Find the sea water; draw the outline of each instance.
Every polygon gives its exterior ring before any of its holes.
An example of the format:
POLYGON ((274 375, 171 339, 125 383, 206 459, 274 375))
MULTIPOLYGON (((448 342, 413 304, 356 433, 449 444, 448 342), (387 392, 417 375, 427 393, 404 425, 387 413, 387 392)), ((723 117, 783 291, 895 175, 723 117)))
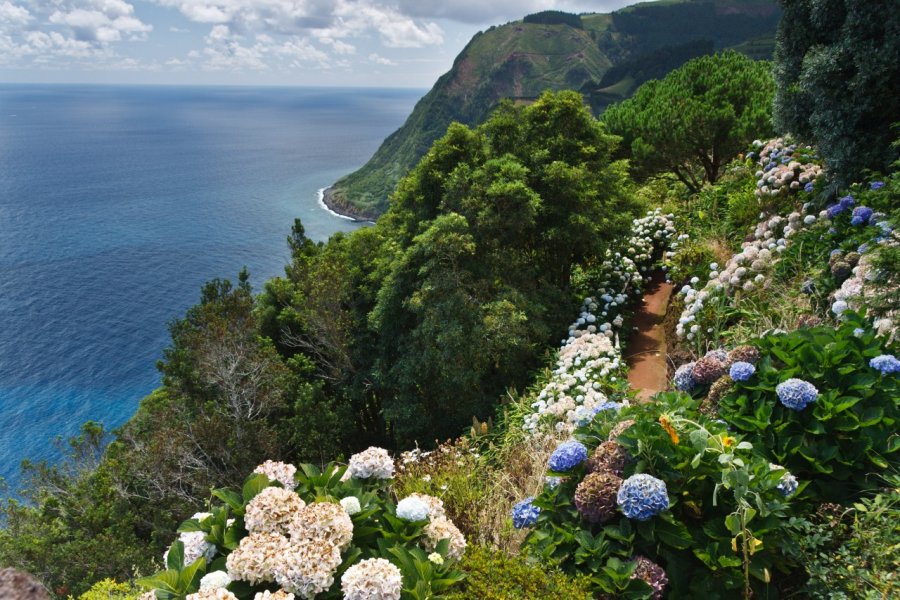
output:
POLYGON ((318 191, 363 164, 409 113, 422 90, 131 86, 45 86, 0 84, 0 474, 15 493, 22 459, 57 461, 60 454, 53 441, 76 434, 84 421, 95 420, 110 428, 123 424, 160 380, 155 364, 169 340, 167 323, 198 301, 202 283, 214 278, 235 278, 246 265, 256 292, 267 278, 282 274, 290 255, 286 243, 294 218, 301 217, 309 237, 318 240, 362 225, 332 215, 319 204, 318 191))

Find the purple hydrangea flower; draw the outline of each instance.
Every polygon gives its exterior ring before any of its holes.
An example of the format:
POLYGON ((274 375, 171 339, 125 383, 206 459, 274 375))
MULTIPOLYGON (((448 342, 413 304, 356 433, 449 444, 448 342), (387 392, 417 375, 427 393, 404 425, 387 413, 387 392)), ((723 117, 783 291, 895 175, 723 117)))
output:
POLYGON ((776 388, 776 392, 783 405, 793 410, 799 411, 802 410, 809 404, 816 401, 818 394, 818 390, 810 383, 800 379, 792 378, 779 384, 776 388))
POLYGON ((805 184, 804 189, 805 192, 810 193, 813 191, 814 187, 814 183, 813 182, 809 182, 805 184))
POLYGON ((883 188, 885 185, 885 183, 881 181, 875 181, 870 184, 870 189, 873 190, 877 190, 883 188))
POLYGON ((834 204, 828 207, 827 207, 826 211, 828 218, 833 219, 843 212, 844 208, 839 204, 834 204))
POLYGON ((622 512, 626 517, 640 521, 646 521, 669 508, 669 501, 665 482, 647 474, 637 474, 630 477, 623 482, 617 494, 617 502, 622 512))
POLYGON ((562 443, 555 449, 550 458, 549 463, 550 469, 555 472, 566 472, 572 469, 586 460, 588 455, 586 447, 578 441, 571 440, 562 443))
POLYGON ((883 374, 891 374, 900 372, 900 361, 894 355, 888 354, 884 354, 870 360, 869 365, 870 367, 879 371, 883 374))
POLYGON ((513 524, 516 529, 520 529, 533 526, 537 520, 542 509, 533 505, 534 497, 528 497, 514 505, 512 512, 512 518, 513 524))
POLYGON ((858 247, 857 251, 860 255, 866 253, 870 249, 870 245, 867 243, 863 243, 858 247))
POLYGON ((692 372, 696 362, 689 362, 679 367, 674 374, 674 382, 676 389, 685 392, 690 392, 696 385, 692 377, 692 372))
POLYGON ((852 195, 848 195, 843 197, 839 200, 839 204, 842 210, 847 210, 855 205, 855 200, 852 195))
POLYGON ((734 381, 746 381, 755 373, 756 369, 754 365, 750 363, 742 361, 737 361, 730 366, 729 375, 734 381))

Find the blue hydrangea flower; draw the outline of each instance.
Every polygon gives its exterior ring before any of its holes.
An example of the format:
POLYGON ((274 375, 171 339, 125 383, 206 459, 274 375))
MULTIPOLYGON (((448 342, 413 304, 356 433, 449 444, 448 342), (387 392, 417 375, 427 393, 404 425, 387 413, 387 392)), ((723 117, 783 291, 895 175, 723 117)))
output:
POLYGON ((665 482, 647 474, 637 474, 630 477, 623 482, 617 494, 617 502, 622 512, 626 517, 640 521, 645 521, 669 508, 669 501, 665 482))
POLYGON ((883 374, 891 374, 900 372, 900 361, 894 355, 884 354, 869 360, 869 366, 879 371, 883 374))
POLYGON ((586 460, 588 455, 586 447, 578 441, 571 440, 562 443, 555 449, 550 458, 549 462, 549 466, 552 471, 559 472, 566 472, 572 469, 586 460))
POLYGON ((852 334, 856 337, 860 337, 865 334, 865 330, 862 328, 855 328, 852 334))
POLYGON ((834 204, 827 207, 826 211, 828 218, 833 219, 843 212, 844 208, 839 204, 834 204))
POLYGON ((620 410, 621 406, 619 403, 609 401, 601 404, 593 409, 593 414, 595 415, 603 411, 616 411, 620 410))
POLYGON ((796 491, 799 485, 797 478, 787 471, 781 478, 776 488, 783 496, 788 497, 796 491))
POLYGON ((843 197, 839 200, 839 205, 842 210, 847 210, 855 205, 855 200, 852 195, 848 195, 843 197))
POLYGON ((804 191, 810 193, 813 191, 814 187, 814 183, 812 182, 807 182, 804 187, 804 191))
POLYGON ((730 366, 729 375, 735 381, 746 381, 755 373, 756 369, 754 365, 750 363, 742 361, 737 361, 730 366))
POLYGON ((776 392, 782 404, 791 409, 798 411, 802 410, 809 404, 816 401, 818 394, 818 390, 810 383, 800 379, 792 378, 779 384, 776 388, 776 392))
POLYGON ((870 248, 870 246, 868 243, 864 243, 858 247, 857 251, 859 254, 863 254, 867 252, 870 248))
POLYGON ((873 210, 869 207, 861 206, 853 209, 851 221, 851 225, 856 226, 863 225, 869 221, 873 214, 873 210))
POLYGON ((533 526, 537 520, 542 509, 533 505, 534 497, 528 497, 514 505, 512 512, 512 518, 513 524, 516 529, 520 529, 533 526))
POLYGON ((690 392, 696 385, 692 377, 692 372, 696 362, 689 362, 679 367, 674 374, 674 382, 676 389, 685 392, 690 392))
POLYGON ((556 476, 545 476, 545 485, 551 490, 552 490, 559 486, 562 481, 562 477, 556 476))
POLYGON ((873 190, 877 190, 883 188, 885 185, 885 183, 881 181, 875 181, 870 184, 870 189, 873 190))

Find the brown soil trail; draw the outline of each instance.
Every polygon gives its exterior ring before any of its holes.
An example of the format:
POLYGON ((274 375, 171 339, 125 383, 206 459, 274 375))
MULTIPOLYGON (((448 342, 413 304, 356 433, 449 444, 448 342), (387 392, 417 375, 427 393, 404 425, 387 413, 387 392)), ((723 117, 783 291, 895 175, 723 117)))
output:
POLYGON ((637 328, 628 343, 626 359, 629 369, 628 379, 631 388, 638 392, 637 397, 639 401, 648 401, 655 394, 667 388, 666 339, 663 323, 673 286, 665 281, 664 272, 658 271, 650 276, 641 305, 636 312, 633 325, 637 328))

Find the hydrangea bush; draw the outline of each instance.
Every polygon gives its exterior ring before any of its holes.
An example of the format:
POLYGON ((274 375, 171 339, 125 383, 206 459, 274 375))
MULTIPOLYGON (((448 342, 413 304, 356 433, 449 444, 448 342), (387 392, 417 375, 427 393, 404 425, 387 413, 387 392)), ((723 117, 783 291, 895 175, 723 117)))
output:
POLYGON ((372 448, 351 457, 348 467, 331 463, 321 471, 310 465, 291 466, 267 460, 245 482, 240 493, 225 489, 214 490, 215 504, 209 513, 198 513, 181 525, 179 537, 165 555, 167 570, 138 582, 152 589, 157 600, 205 600, 209 598, 234 598, 238 600, 338 598, 353 600, 380 598, 387 600, 439 598, 463 577, 456 564, 467 548, 464 536, 446 516, 441 499, 414 493, 394 504, 388 484, 394 472, 394 462, 384 449, 372 448))
MULTIPOLYGON (((785 469, 773 465, 748 442, 727 431, 725 424, 698 413, 696 401, 683 393, 658 394, 653 403, 627 406, 618 411, 603 411, 573 433, 590 456, 587 461, 565 460, 566 475, 554 485, 546 485, 538 497, 525 499, 514 507, 512 516, 515 526, 532 528, 524 544, 527 551, 546 562, 559 565, 565 572, 588 576, 596 594, 635 598, 692 597, 736 597, 741 589, 762 592, 778 570, 787 568, 790 558, 781 553, 792 499, 806 484, 785 469)), ((571 441, 559 455, 575 455, 571 441)))
POLYGON ((797 477, 812 481, 807 493, 819 499, 839 501, 848 497, 860 488, 871 487, 870 473, 900 465, 900 436, 897 432, 900 421, 900 377, 878 368, 891 362, 881 356, 890 356, 883 337, 878 336, 866 319, 858 313, 846 311, 837 327, 827 324, 799 329, 790 333, 771 334, 755 342, 760 354, 753 377, 745 381, 737 380, 718 402, 718 415, 797 477))

